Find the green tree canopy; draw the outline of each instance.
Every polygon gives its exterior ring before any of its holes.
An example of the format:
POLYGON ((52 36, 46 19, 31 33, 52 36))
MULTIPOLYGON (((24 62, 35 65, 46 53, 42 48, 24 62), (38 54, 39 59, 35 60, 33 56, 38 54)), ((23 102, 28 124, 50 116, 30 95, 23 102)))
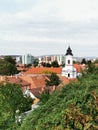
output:
POLYGON ((3 61, 1 58, 0 63, 0 75, 11 75, 19 73, 18 72, 18 71, 15 64, 7 61, 7 60, 4 59, 3 61))
POLYGON ((21 126, 20 129, 21 130, 96 130, 98 129, 98 67, 94 69, 97 71, 97 73, 96 74, 93 70, 90 74, 86 73, 85 78, 84 76, 80 78, 81 79, 77 82, 72 82, 69 84, 64 86, 61 90, 56 92, 56 91, 50 96, 48 101, 37 109, 29 116, 24 121, 21 126))
POLYGON ((59 67, 59 65, 57 61, 58 60, 56 60, 52 62, 51 65, 53 67, 59 67))
POLYGON ((5 56, 4 60, 14 65, 16 64, 15 58, 14 60, 11 56, 5 56))
POLYGON ((49 86, 58 86, 60 84, 60 80, 57 74, 55 73, 50 73, 52 74, 48 77, 50 78, 46 80, 46 85, 49 86))
POLYGON ((97 58, 94 62, 94 63, 98 63, 98 59, 97 58))
POLYGON ((85 58, 83 58, 81 62, 81 64, 86 64, 87 62, 85 58))
POLYGON ((33 63, 34 67, 38 66, 39 61, 37 60, 39 59, 34 59, 34 62, 33 63))
POLYGON ((0 85, 0 130, 2 127, 2 130, 4 129, 4 130, 8 128, 11 128, 15 126, 15 120, 16 112, 18 109, 19 113, 21 113, 31 109, 32 100, 29 98, 27 97, 26 99, 23 95, 22 90, 20 86, 16 84, 10 84, 8 83, 4 85, 0 85))

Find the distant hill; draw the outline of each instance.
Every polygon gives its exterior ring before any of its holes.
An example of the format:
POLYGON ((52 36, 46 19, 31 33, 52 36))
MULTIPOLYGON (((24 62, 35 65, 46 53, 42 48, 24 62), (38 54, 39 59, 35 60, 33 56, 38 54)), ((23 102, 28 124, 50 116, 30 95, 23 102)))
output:
POLYGON ((51 95, 49 100, 43 105, 39 105, 41 106, 37 109, 29 116, 24 120, 20 128, 20 130, 98 130, 98 67, 95 72, 94 69, 92 73, 88 72, 87 73, 83 75, 84 76, 77 81, 79 82, 73 82, 65 86, 59 91, 55 92, 51 95))

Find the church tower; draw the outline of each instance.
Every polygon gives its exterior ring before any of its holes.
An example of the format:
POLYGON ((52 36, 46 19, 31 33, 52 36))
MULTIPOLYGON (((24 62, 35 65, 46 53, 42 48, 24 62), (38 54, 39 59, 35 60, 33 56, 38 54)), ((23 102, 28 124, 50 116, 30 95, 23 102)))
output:
POLYGON ((76 78, 77 75, 76 68, 73 67, 73 56, 72 51, 70 47, 71 46, 69 46, 66 52, 65 57, 65 66, 66 67, 62 68, 62 76, 65 76, 69 78, 76 78))

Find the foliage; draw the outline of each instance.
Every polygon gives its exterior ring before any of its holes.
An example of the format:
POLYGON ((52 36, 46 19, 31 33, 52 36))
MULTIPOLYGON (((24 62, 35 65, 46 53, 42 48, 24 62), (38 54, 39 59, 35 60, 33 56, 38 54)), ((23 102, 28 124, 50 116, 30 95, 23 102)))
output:
POLYGON ((94 62, 94 63, 98 63, 98 59, 97 58, 94 62))
MULTIPOLYGON (((30 129, 37 130, 97 130, 98 128, 98 73, 94 73, 96 72, 94 70, 93 72, 85 74, 85 76, 81 77, 78 82, 72 82, 69 84, 65 86, 59 91, 56 92, 56 91, 49 97, 48 101, 41 106, 32 113, 23 123, 20 128, 20 130, 32 130, 30 129)), ((97 72, 98 72, 98 68, 95 68, 97 72)))
POLYGON ((94 63, 88 62, 85 69, 82 74, 82 77, 86 76, 90 74, 90 75, 94 74, 92 75, 97 75, 98 71, 98 68, 94 63))
POLYGON ((60 84, 60 80, 56 73, 51 73, 51 76, 50 74, 49 79, 46 79, 46 85, 49 86, 58 86, 60 84))
POLYGON ((31 105, 32 103, 30 99, 28 98, 26 98, 24 97, 20 86, 16 84, 6 84, 4 85, 0 85, 0 119, 1 117, 0 122, 0 129, 4 130, 9 128, 10 129, 14 129, 15 125, 16 127, 15 120, 16 112, 18 109, 19 113, 21 113, 27 111, 25 110, 29 110, 31 109, 31 105))
POLYGON ((10 64, 16 65, 15 59, 14 59, 10 56, 5 56, 4 60, 7 62, 12 63, 10 64))
POLYGON ((40 64, 44 67, 51 67, 51 65, 52 64, 43 62, 40 64))
POLYGON ((34 62, 33 63, 34 67, 38 66, 39 61, 37 60, 39 59, 34 59, 34 62))
POLYGON ((83 58, 81 62, 81 64, 86 64, 87 62, 85 58, 83 58))
MULTIPOLYGON (((87 73, 95 73, 97 70, 98 72, 97 66, 94 65, 96 64, 89 62, 88 61, 87 68, 87 73)), ((97 74, 98 73, 96 73, 96 74, 97 74)))
POLYGON ((9 57, 5 57, 5 59, 4 60, 0 59, 0 75, 11 75, 19 73, 18 72, 17 67, 16 69, 15 61, 9 57))
POLYGON ((56 60, 52 62, 51 65, 53 67, 59 67, 59 65, 57 61, 56 60))
POLYGON ((46 67, 51 67, 51 64, 50 63, 46 63, 46 67))
POLYGON ((28 68, 32 67, 32 64, 27 64, 26 67, 28 68))
POLYGON ((80 64, 80 61, 73 60, 73 64, 80 64))
POLYGON ((47 90, 43 92, 40 97, 40 102, 44 104, 45 103, 49 100, 50 95, 48 90, 47 90))

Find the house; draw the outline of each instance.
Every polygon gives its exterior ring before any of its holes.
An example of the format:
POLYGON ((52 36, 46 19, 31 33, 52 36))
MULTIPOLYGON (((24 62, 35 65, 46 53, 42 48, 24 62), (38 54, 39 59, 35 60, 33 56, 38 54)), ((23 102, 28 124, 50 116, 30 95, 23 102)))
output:
POLYGON ((31 84, 28 82, 22 79, 18 76, 0 76, 0 82, 2 83, 6 83, 19 84, 22 88, 23 92, 25 89, 30 89, 31 88, 31 84))
MULTIPOLYGON (((26 75, 19 77, 21 78, 26 81, 28 81, 31 85, 31 89, 30 90, 36 97, 40 97, 38 96, 43 93, 45 90, 49 90, 51 93, 54 89, 54 87, 53 86, 49 87, 46 86, 46 79, 50 78, 49 77, 49 75, 47 75, 43 74, 45 75, 39 74, 35 75, 26 75)), ((61 83, 57 88, 57 89, 61 87, 66 84, 70 83, 70 81, 73 81, 64 76, 59 75, 60 81, 61 79, 61 83)))

